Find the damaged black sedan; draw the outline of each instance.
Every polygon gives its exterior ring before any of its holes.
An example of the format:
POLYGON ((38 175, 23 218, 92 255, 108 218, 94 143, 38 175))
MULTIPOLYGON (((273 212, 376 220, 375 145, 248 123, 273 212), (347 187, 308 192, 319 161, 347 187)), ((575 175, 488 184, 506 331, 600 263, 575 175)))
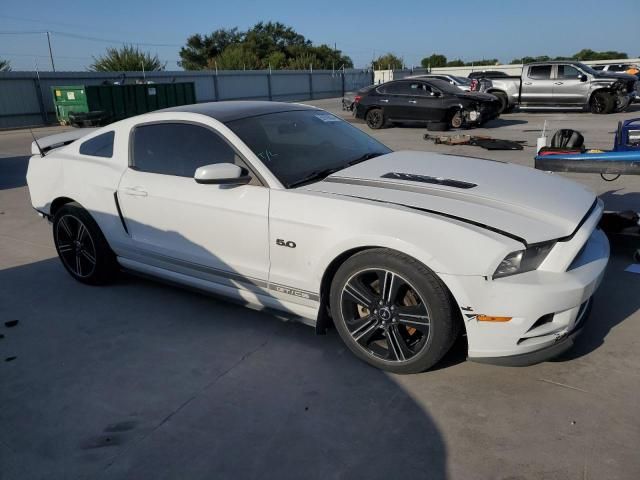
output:
POLYGON ((370 128, 379 129, 389 125, 400 123, 422 123, 432 130, 443 130, 481 125, 499 116, 500 101, 492 95, 475 92, 464 92, 444 81, 435 79, 412 78, 392 81, 379 85, 369 86, 359 91, 354 99, 354 115, 358 118, 364 119, 370 128))

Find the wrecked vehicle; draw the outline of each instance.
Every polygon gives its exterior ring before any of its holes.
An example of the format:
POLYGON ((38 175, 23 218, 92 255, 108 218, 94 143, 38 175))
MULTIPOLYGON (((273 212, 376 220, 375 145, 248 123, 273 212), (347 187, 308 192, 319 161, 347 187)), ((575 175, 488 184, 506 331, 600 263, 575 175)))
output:
POLYGON ((625 73, 601 72, 579 62, 560 61, 526 64, 520 77, 515 76, 491 79, 492 85, 487 91, 497 97, 501 102, 500 112, 506 112, 518 105, 521 110, 532 109, 585 110, 597 114, 606 114, 625 110, 637 94, 637 77, 625 73))
POLYGON ((588 66, 578 62, 558 61, 556 62, 543 62, 524 65, 521 77, 492 78, 492 87, 486 90, 500 99, 502 112, 508 111, 517 105, 521 109, 587 110, 597 114, 606 114, 625 110, 637 94, 637 78, 631 75, 608 72, 599 72, 588 66))
POLYGON ((479 126, 499 116, 500 102, 493 95, 476 92, 465 92, 445 81, 437 79, 414 78, 387 82, 383 84, 371 86, 360 90, 354 100, 355 104, 354 115, 358 118, 364 119, 370 128, 377 129, 396 123, 425 123, 430 130, 444 130, 469 126, 479 126))

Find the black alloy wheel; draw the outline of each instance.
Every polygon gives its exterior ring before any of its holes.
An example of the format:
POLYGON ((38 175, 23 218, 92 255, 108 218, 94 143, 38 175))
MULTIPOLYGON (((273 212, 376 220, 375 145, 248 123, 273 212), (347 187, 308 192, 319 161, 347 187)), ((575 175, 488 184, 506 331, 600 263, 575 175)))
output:
POLYGON ((378 108, 372 108, 366 113, 365 120, 370 129, 379 129, 383 127, 385 123, 384 114, 382 109, 378 108))
POLYGON ((60 217, 56 223, 55 236, 55 242, 58 253, 66 268, 75 276, 79 278, 88 278, 95 272, 96 264, 96 249, 94 241, 84 223, 78 218, 70 214, 67 214, 60 217))
POLYGON ((119 267, 115 256, 98 225, 90 214, 75 201, 62 206, 55 214, 53 220, 53 231, 54 243, 59 257, 63 265, 73 278, 81 282, 94 285, 106 283, 114 278, 118 271, 119 267))
POLYGON ((338 269, 331 285, 330 308, 334 323, 343 341, 357 357, 378 368, 401 374, 422 372, 436 364, 450 348, 458 334, 462 323, 457 319, 451 295, 437 276, 421 263, 399 252, 385 249, 371 249, 353 255, 338 269))

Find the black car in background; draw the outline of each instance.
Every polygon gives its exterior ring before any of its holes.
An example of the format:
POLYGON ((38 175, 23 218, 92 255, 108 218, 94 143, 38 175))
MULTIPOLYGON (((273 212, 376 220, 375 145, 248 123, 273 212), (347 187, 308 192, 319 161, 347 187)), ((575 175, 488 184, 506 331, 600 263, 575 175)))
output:
POLYGON ((511 76, 505 72, 501 71, 489 70, 484 70, 482 71, 476 71, 469 73, 467 78, 471 79, 475 79, 488 78, 488 79, 495 78, 507 78, 511 76))
POLYGON ((500 102, 493 95, 475 92, 465 92, 443 80, 415 78, 391 81, 383 84, 370 86, 360 90, 354 99, 354 113, 357 118, 364 119, 370 128, 378 129, 390 124, 416 122, 425 123, 430 130, 446 130, 451 127, 456 128, 481 125, 499 115, 500 102))

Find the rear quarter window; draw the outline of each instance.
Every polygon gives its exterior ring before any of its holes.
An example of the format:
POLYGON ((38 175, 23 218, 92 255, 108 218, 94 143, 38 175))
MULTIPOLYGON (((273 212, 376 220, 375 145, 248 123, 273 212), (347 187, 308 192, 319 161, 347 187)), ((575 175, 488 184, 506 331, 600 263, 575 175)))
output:
POLYGON ((529 67, 529 72, 528 76, 532 79, 550 79, 551 75, 552 65, 537 65, 529 67))
POLYGON ((110 131, 87 140, 80 145, 79 153, 83 155, 106 158, 113 158, 114 131, 110 131))

